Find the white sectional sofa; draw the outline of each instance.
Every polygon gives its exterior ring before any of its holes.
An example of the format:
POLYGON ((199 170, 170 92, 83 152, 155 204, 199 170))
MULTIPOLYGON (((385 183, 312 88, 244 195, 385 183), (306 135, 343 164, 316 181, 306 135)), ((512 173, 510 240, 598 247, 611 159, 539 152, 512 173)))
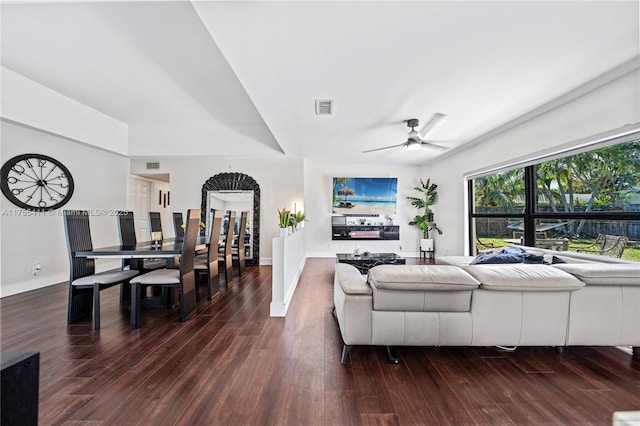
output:
POLYGON ((341 363, 345 363, 350 347, 354 345, 387 345, 390 362, 397 362, 391 346, 554 346, 560 348, 571 345, 608 346, 634 346, 634 358, 638 355, 640 344, 640 263, 567 252, 557 252, 526 248, 528 252, 562 263, 548 264, 470 264, 474 257, 439 257, 436 265, 382 265, 372 268, 367 276, 361 275, 355 267, 341 263, 336 264, 334 286, 334 310, 344 342, 341 363))

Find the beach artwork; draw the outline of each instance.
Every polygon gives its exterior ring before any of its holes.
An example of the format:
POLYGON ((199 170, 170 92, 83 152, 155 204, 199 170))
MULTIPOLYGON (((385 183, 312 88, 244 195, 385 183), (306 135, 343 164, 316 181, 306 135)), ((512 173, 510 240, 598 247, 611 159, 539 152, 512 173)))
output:
POLYGON ((387 216, 396 214, 397 178, 355 178, 333 177, 333 188, 332 207, 333 213, 355 215, 380 215, 387 216))

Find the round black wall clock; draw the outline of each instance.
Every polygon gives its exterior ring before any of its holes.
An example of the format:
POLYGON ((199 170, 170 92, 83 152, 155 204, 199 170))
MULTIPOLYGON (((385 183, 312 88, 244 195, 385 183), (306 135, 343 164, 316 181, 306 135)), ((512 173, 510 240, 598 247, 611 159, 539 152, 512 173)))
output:
POLYGON ((12 158, 4 163, 0 172, 0 186, 3 194, 14 204, 25 209, 39 211, 45 211, 60 208, 70 200, 74 190, 74 182, 69 170, 60 162, 48 156, 39 154, 24 154, 12 158))

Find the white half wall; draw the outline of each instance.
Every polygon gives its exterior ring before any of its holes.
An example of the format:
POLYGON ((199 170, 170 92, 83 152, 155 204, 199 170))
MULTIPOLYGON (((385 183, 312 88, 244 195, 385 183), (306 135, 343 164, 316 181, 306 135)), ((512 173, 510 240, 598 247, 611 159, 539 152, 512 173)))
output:
POLYGON ((272 239, 272 251, 273 255, 272 274, 272 301, 270 305, 270 316, 275 317, 285 317, 287 311, 298 283, 305 264, 305 229, 301 229, 285 237, 277 237, 272 239))
MULTIPOLYGON (((126 194, 129 160, 121 156, 30 128, 0 121, 0 130, 2 137, 2 163, 14 156, 26 153, 35 153, 48 155, 60 161, 68 168, 74 179, 75 189, 71 199, 62 209, 87 209, 91 212, 90 222, 94 247, 119 244, 118 229, 114 209, 126 209, 126 194)), ((21 209, 9 202, 4 196, 0 196, 0 206, 2 213, 0 220, 1 258, 0 298, 65 281, 69 279, 69 264, 61 210, 37 213, 21 209), (41 264, 42 268, 39 275, 32 275, 32 266, 35 262, 41 264)), ((119 261, 96 261, 96 267, 98 271, 119 267, 119 261)))
POLYGON ((443 231, 443 236, 436 235, 436 255, 464 255, 468 244, 466 231, 467 219, 465 174, 503 164, 513 160, 525 157, 534 158, 547 150, 563 145, 569 145, 573 142, 640 121, 640 72, 636 70, 554 109, 480 143, 466 150, 427 164, 421 168, 421 175, 432 178, 439 186, 439 201, 433 208, 436 221, 443 231))
POLYGON ((0 82, 2 95, 0 105, 0 116, 4 119, 27 126, 94 146, 102 149, 120 154, 126 155, 128 151, 128 128, 126 124, 78 102, 4 67, 0 67, 0 82))

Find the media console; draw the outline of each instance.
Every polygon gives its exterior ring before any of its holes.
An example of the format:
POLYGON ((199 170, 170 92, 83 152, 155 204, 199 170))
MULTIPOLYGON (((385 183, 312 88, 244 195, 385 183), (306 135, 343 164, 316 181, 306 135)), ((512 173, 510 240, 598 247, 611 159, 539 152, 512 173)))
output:
POLYGON ((332 227, 332 240, 399 240, 399 225, 334 225, 332 227))

